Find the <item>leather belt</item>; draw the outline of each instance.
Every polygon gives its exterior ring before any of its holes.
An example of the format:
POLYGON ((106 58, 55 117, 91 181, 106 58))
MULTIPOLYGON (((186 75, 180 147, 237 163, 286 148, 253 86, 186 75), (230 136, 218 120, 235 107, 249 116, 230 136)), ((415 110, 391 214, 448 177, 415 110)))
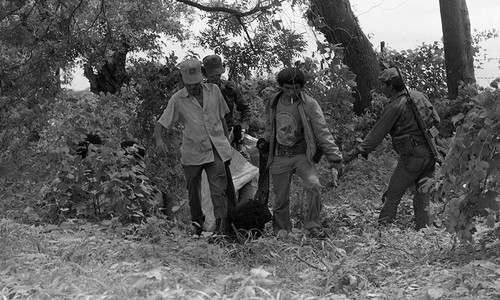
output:
POLYGON ((307 146, 304 142, 304 144, 295 145, 290 147, 279 144, 277 144, 277 148, 276 153, 277 156, 282 156, 291 157, 300 154, 305 154, 307 150, 307 146))

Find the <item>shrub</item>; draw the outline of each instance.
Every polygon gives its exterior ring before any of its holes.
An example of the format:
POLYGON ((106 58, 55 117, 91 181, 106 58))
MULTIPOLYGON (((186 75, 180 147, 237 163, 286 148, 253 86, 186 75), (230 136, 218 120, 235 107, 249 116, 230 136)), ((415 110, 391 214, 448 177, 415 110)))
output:
POLYGON ((146 176, 145 163, 141 160, 133 156, 106 146, 100 146, 94 151, 90 151, 88 156, 82 160, 77 156, 68 155, 62 162, 62 167, 57 176, 44 190, 45 197, 41 204, 44 210, 41 215, 43 219, 53 222, 58 222, 68 218, 83 218, 91 220, 109 219, 114 217, 123 222, 140 221, 156 212, 161 202, 157 200, 161 193, 151 180, 146 176))
POLYGON ((473 96, 470 91, 475 87, 467 87, 460 96, 460 100, 467 103, 471 108, 466 114, 460 113, 451 120, 457 128, 455 136, 451 141, 450 148, 443 164, 436 173, 434 182, 446 201, 446 205, 443 217, 448 231, 457 233, 457 237, 462 240, 471 241, 475 221, 478 217, 486 218, 488 225, 492 227, 495 222, 495 217, 499 209, 499 200, 498 193, 500 182, 500 94, 498 90, 494 91, 487 90, 473 96))

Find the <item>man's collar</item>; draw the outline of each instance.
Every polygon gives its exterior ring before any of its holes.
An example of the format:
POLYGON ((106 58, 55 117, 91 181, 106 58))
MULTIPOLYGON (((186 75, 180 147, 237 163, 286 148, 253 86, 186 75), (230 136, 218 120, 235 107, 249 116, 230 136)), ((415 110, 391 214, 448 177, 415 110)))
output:
MULTIPOLYGON (((271 104, 271 107, 275 108, 277 106, 277 102, 282 95, 283 95, 283 91, 281 89, 275 96, 271 104)), ((303 104, 306 102, 304 100, 305 94, 301 91, 298 98, 299 98, 298 101, 299 102, 303 104)))
MULTIPOLYGON (((180 97, 186 98, 190 96, 190 95, 185 87, 181 89, 179 93, 180 93, 180 97)), ((210 91, 213 87, 213 85, 209 85, 202 82, 201 84, 203 92, 204 91, 210 91)))

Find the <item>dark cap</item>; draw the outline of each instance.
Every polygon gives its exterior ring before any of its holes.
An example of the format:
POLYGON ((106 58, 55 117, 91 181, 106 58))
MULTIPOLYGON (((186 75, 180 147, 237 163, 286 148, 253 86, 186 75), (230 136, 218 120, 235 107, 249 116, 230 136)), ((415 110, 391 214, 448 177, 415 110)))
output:
POLYGON ((226 71, 222 63, 222 59, 217 55, 209 55, 203 58, 203 66, 205 70, 207 76, 209 76, 217 74, 222 74, 226 71))
POLYGON ((306 81, 305 75, 300 69, 296 68, 285 68, 278 73, 277 77, 277 81, 280 86, 282 86, 285 84, 298 84, 302 87, 305 85, 306 81))
POLYGON ((384 70, 379 74, 378 79, 381 81, 387 83, 385 84, 403 85, 403 81, 396 68, 392 67, 393 68, 388 68, 384 70))

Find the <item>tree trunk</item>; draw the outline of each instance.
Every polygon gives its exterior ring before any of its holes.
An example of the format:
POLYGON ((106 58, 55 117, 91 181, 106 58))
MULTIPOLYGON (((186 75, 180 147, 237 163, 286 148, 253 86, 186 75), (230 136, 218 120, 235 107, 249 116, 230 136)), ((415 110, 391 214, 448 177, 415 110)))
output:
POLYGON ((468 83, 475 83, 474 68, 474 60, 470 24, 466 2, 465 0, 439 0, 443 33, 443 37, 445 56, 445 62, 447 78, 448 93, 449 99, 456 99, 458 95, 458 87, 461 82, 468 83))
POLYGON ((308 17, 314 24, 325 36, 328 42, 335 44, 341 44, 345 49, 345 63, 356 76, 356 80, 357 86, 353 95, 355 99, 354 108, 354 112, 358 115, 362 113, 371 103, 371 90, 379 86, 378 75, 380 71, 378 60, 372 45, 361 29, 355 16, 354 17, 349 0, 310 0, 310 6, 311 10, 308 17))
POLYGON ((102 92, 106 94, 109 93, 114 94, 119 93, 121 88, 124 84, 129 82, 130 78, 125 68, 126 64, 126 58, 128 51, 128 45, 123 45, 125 46, 121 49, 114 51, 111 58, 107 59, 103 65, 95 73, 95 69, 89 64, 84 64, 84 76, 89 80, 91 92, 98 94, 102 92))

